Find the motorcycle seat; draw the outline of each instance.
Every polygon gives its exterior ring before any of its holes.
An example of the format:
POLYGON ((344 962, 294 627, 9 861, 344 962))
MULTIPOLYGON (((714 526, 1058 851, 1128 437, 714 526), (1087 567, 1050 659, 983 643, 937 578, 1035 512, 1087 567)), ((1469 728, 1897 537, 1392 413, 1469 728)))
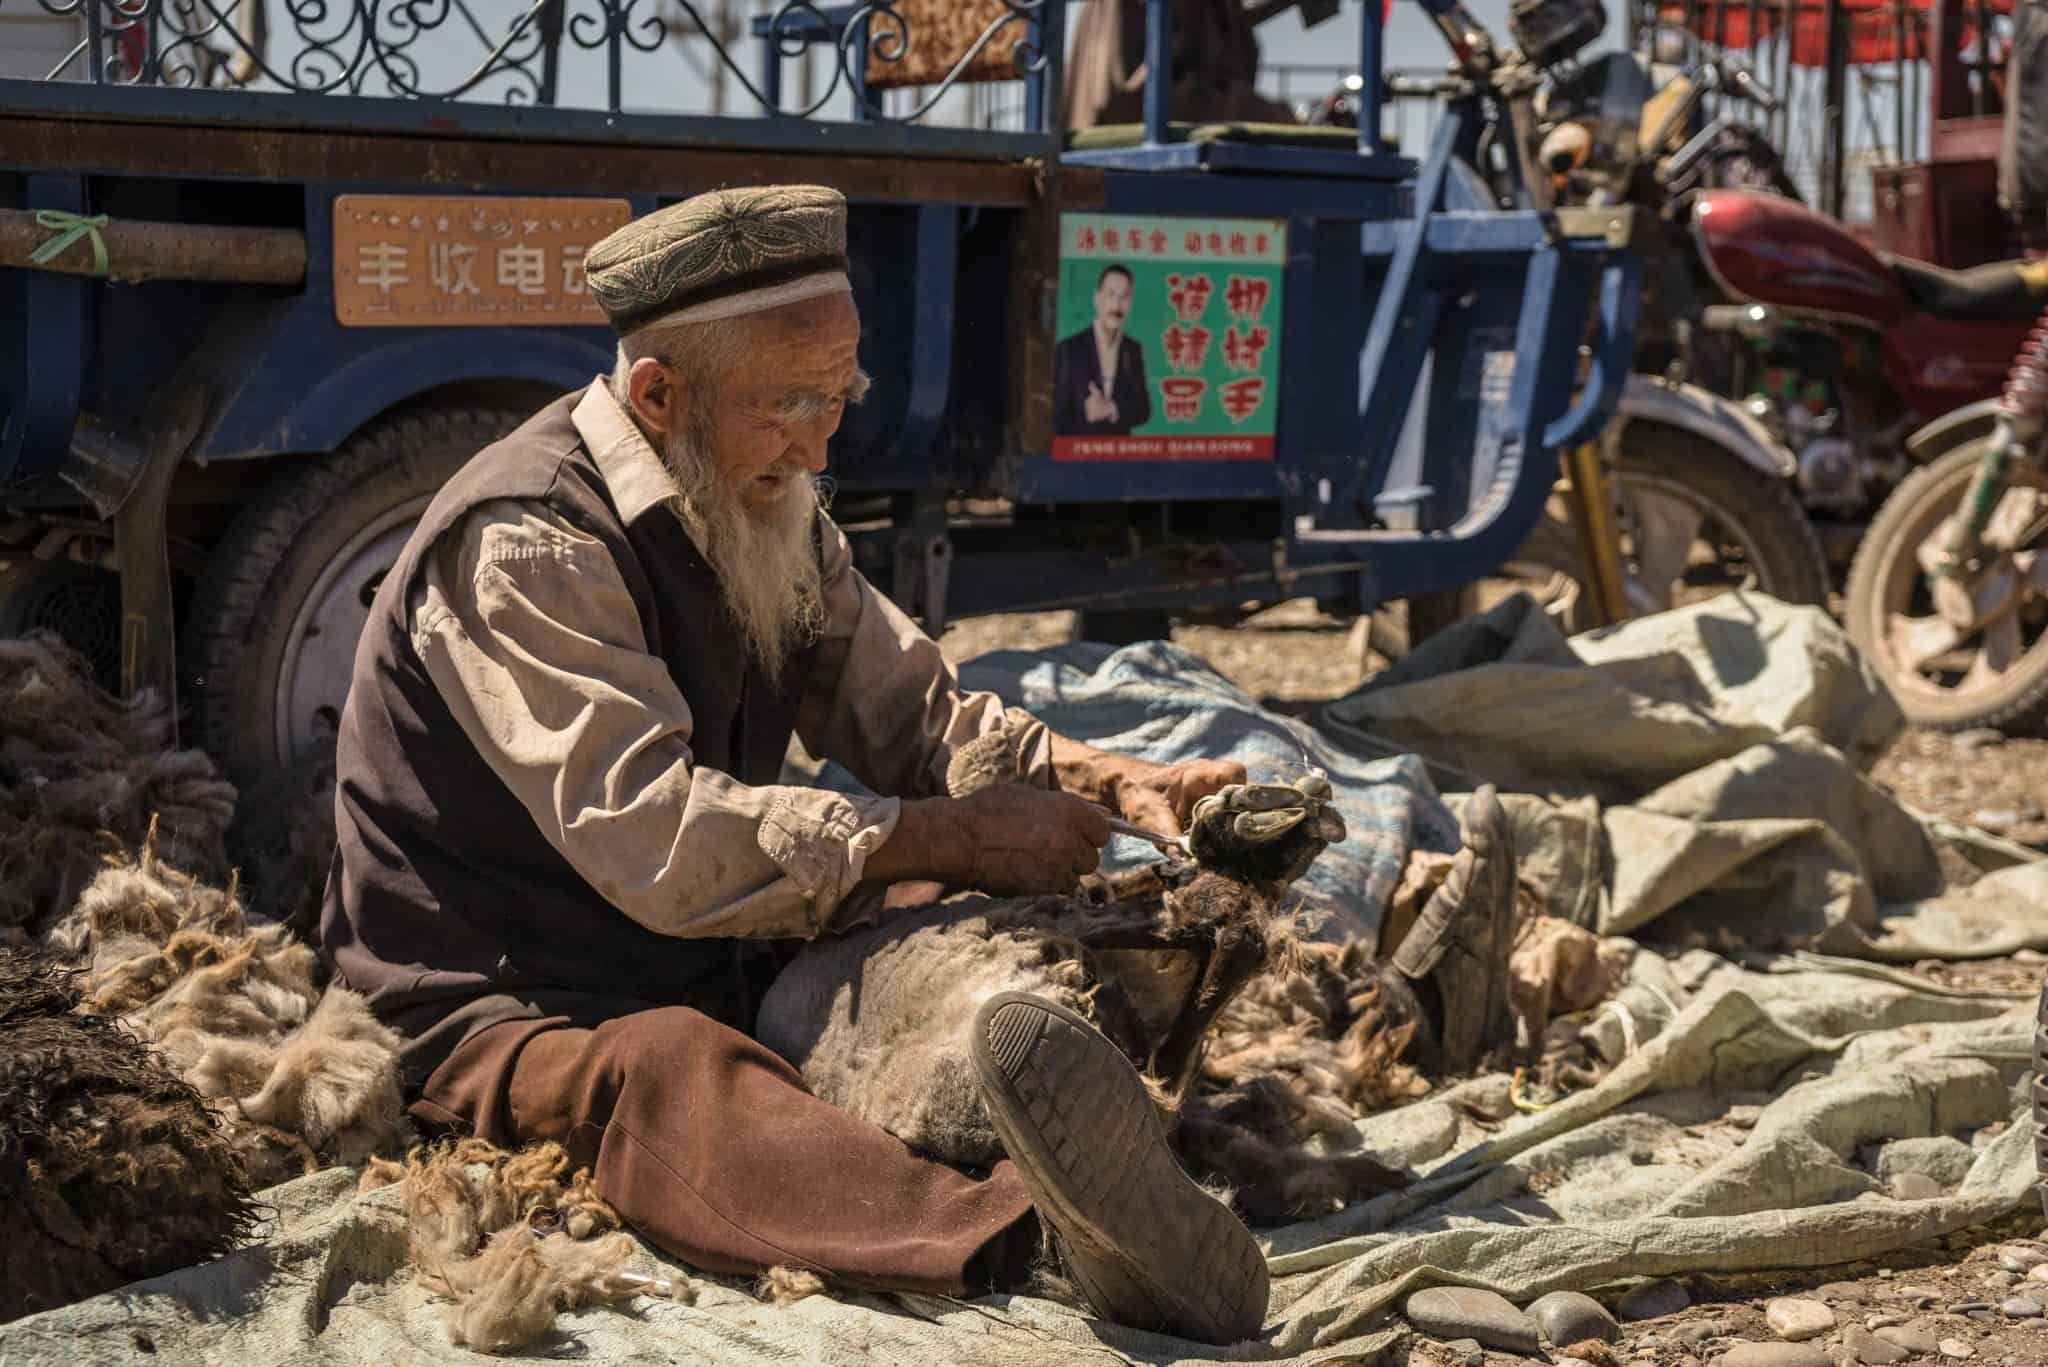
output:
POLYGON ((2048 261, 2000 261, 1957 271, 1906 258, 1888 258, 1888 264, 1895 279, 1920 311, 1941 319, 1962 322, 2030 322, 2048 308, 2048 261))

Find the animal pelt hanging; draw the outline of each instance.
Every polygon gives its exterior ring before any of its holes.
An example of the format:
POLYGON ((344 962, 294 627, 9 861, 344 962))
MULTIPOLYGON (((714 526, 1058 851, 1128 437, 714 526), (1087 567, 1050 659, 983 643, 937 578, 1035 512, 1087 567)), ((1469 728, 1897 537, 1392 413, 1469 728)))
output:
POLYGON ((31 934, 68 908, 111 850, 135 848, 155 821, 160 849, 173 863, 217 884, 227 876, 224 836, 233 814, 236 793, 200 751, 171 749, 172 733, 163 700, 147 692, 131 703, 116 700, 92 683, 89 665, 54 637, 41 632, 0 641, 0 870, 0 931, 21 926, 31 934))
POLYGON ((264 1188, 333 1164, 357 1164, 376 1153, 399 1151, 413 1136, 403 1112, 396 1065, 399 1040, 352 991, 317 986, 315 955, 280 925, 250 927, 233 880, 223 891, 160 860, 152 834, 134 859, 109 859, 72 909, 45 934, 45 946, 82 964, 85 1007, 120 1019, 216 1106, 252 1181, 264 1188))
POLYGON ((209 1106, 162 1058, 112 1019, 76 1011, 80 998, 71 973, 47 953, 0 949, 0 1322, 62 1305, 219 1256, 246 1234, 256 1218, 245 1173, 209 1106))
POLYGON ((453 1301, 445 1319, 452 1343, 490 1354, 522 1347, 547 1335, 560 1311, 647 1295, 661 1295, 691 1303, 696 1291, 687 1281, 656 1278, 628 1271, 637 1244, 619 1229, 618 1214, 597 1196, 587 1168, 570 1173, 568 1157, 558 1144, 543 1141, 512 1152, 474 1139, 412 1150, 402 1162, 372 1159, 357 1186, 365 1192, 396 1184, 408 1215, 410 1255, 418 1282, 453 1301))
POLYGON ((893 1133, 915 1148, 955 1163, 985 1167, 1002 1153, 980 1100, 967 1051, 974 1010, 991 994, 1010 989, 1034 992, 1065 1004, 1100 1027, 1141 1069, 1170 1123, 1189 1105, 1201 1119, 1180 1151, 1196 1175, 1236 1189, 1241 1210, 1256 1218, 1282 1219, 1400 1184, 1399 1176, 1366 1156, 1332 1159, 1300 1148, 1317 1126, 1289 1124, 1313 1117, 1315 1106, 1268 1106, 1252 1128, 1190 1097, 1211 1026, 1246 985, 1268 974, 1285 979, 1295 950, 1289 919, 1275 914, 1267 896, 1229 877, 1164 864, 1113 880, 1093 880, 1083 896, 1014 898, 965 897, 809 946, 784 969, 764 996, 756 1024, 757 1037, 795 1065, 816 1095, 893 1133))

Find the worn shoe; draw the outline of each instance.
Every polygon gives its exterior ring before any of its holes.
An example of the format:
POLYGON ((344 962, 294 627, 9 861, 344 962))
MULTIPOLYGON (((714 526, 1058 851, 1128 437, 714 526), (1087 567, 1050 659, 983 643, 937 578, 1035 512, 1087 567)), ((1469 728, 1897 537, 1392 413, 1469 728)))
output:
POLYGON ((1457 1074, 1471 1070, 1489 1050, 1515 1040, 1515 1022, 1509 995, 1509 964, 1515 929, 1516 862, 1511 823, 1491 784, 1474 792, 1463 813, 1463 845, 1449 872, 1393 955, 1394 969, 1426 990, 1441 1012, 1435 1025, 1436 1057, 1416 1062, 1430 1071, 1457 1074))
POLYGON ((1229 1209, 1190 1179, 1173 1155, 1153 1102, 1131 1063, 1110 1041, 1076 1014, 1040 997, 1009 991, 989 998, 976 1015, 971 1052, 991 1121, 1081 1291, 1103 1318, 1218 1346, 1256 1336, 1268 1307, 1269 1275, 1265 1260, 1247 1229, 1229 1209))

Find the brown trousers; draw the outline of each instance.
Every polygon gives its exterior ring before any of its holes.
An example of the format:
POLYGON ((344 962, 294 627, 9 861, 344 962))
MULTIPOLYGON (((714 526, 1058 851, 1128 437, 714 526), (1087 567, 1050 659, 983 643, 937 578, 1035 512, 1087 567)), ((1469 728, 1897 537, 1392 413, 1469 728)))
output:
POLYGON ((411 1114, 430 1128, 463 1131, 505 1147, 541 1140, 558 1140, 576 1165, 593 1167, 598 1192, 644 1237, 691 1268, 721 1274, 752 1274, 780 1264, 804 1268, 851 1286, 971 1295, 1022 1283, 1037 1245, 1037 1224, 1020 1178, 1006 1160, 982 1180, 921 1155, 887 1133, 809 1094, 788 1063, 745 1035, 687 1006, 638 1011, 592 1024, 561 1017, 500 1023, 473 1035, 430 1075, 411 1114))

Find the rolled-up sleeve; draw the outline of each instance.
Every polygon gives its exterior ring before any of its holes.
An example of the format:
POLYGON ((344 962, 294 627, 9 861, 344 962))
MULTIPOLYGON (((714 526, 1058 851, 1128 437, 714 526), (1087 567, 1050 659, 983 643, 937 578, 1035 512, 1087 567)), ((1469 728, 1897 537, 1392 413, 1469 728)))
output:
POLYGON ((873 791, 911 798, 944 795, 947 770, 956 747, 1003 724, 1025 731, 1020 748, 1027 780, 1041 787, 1054 787, 1049 738, 1043 725, 1019 710, 1007 711, 995 693, 961 690, 957 674, 933 640, 857 571, 846 536, 829 519, 821 518, 824 621, 799 713, 798 734, 812 754, 837 760, 873 791))
POLYGON ((692 761, 692 712, 662 660, 649 652, 636 606, 604 544, 537 505, 502 501, 478 506, 431 551, 413 601, 412 641, 432 681, 470 741, 530 814, 542 835, 586 881, 620 911, 654 932, 679 937, 809 937, 821 931, 860 881, 865 858, 892 834, 899 809, 895 798, 853 798, 818 789, 750 784, 692 761))

